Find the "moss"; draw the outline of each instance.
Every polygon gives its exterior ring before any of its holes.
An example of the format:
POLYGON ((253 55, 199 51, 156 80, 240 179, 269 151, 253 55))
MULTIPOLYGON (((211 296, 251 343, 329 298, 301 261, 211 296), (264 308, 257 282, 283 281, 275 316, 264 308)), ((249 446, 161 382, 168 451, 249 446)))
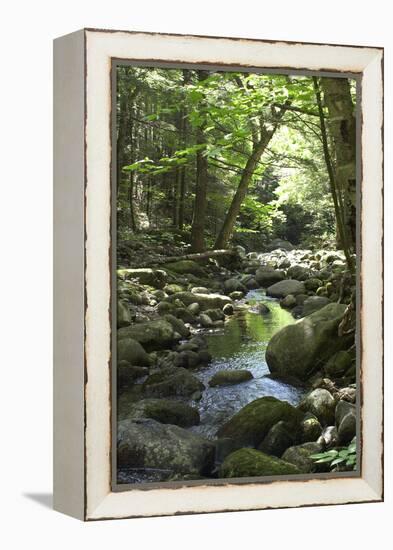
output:
POLYGON ((227 478, 265 476, 284 475, 299 474, 300 472, 296 466, 275 457, 270 456, 258 450, 247 448, 243 448, 231 453, 224 461, 220 469, 220 477, 227 478))
POLYGON ((165 268, 176 273, 181 274, 187 274, 189 273, 194 275, 203 277, 206 274, 202 267, 193 260, 180 260, 180 261, 169 263, 165 265, 165 268))
POLYGON ((281 401, 273 397, 262 397, 250 403, 243 408, 228 421, 218 432, 218 437, 229 437, 239 442, 243 445, 247 445, 258 446, 266 436, 272 426, 281 420, 287 421, 295 432, 298 428, 301 420, 303 416, 300 412, 286 401, 281 401))

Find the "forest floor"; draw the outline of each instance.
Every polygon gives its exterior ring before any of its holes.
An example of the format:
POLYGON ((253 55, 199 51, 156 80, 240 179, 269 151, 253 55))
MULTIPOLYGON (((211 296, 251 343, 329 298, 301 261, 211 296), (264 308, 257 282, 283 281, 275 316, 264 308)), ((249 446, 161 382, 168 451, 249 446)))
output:
MULTIPOLYGON (((272 242, 268 251, 247 253, 241 246, 219 257, 198 256, 193 259, 170 260, 184 255, 184 248, 147 237, 119 243, 117 295, 118 343, 117 349, 118 483, 281 475, 330 471, 329 461, 318 463, 311 457, 318 453, 344 448, 356 440, 356 352, 354 344, 354 316, 351 303, 353 280, 347 273, 344 255, 339 251, 298 249, 283 241, 272 242), (133 268, 146 262, 150 267, 133 268)), ((343 460, 335 469, 349 469, 343 460)))

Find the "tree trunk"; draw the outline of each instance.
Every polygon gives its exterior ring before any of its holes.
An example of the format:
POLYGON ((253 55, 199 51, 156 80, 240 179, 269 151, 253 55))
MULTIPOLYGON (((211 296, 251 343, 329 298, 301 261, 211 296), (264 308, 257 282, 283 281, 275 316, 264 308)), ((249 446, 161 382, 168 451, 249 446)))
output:
MULTIPOLYGON (((205 250, 205 240, 204 235, 207 200, 208 161, 204 149, 197 151, 196 158, 196 178, 195 197, 193 219, 191 233, 191 252, 201 252, 205 250)), ((205 143, 203 123, 196 131, 196 142, 199 146, 205 143)), ((198 77, 199 81, 205 80, 208 76, 207 71, 198 71, 198 77)))
POLYGON ((353 264, 350 252, 349 238, 350 239, 348 227, 345 223, 344 209, 340 194, 340 189, 338 189, 336 174, 333 168, 330 155, 326 128, 322 102, 319 84, 317 77, 313 77, 314 90, 316 96, 319 115, 324 157, 328 174, 330 186, 335 213, 336 221, 336 228, 338 239, 344 251, 348 267, 352 272, 353 268, 353 264))
POLYGON ((235 223, 240 211, 242 203, 247 193, 248 187, 251 181, 257 165, 260 160, 262 155, 274 134, 278 125, 278 120, 272 130, 267 131, 266 129, 261 129, 261 137, 259 141, 254 144, 253 150, 251 155, 248 159, 246 164, 242 172, 239 185, 229 208, 222 227, 214 245, 214 249, 222 249, 226 247, 232 235, 235 223))
POLYGON ((349 248, 354 252, 356 247, 356 119, 354 115, 354 107, 351 95, 349 81, 345 78, 324 78, 320 80, 325 102, 329 115, 328 122, 329 130, 333 140, 335 156, 335 173, 339 196, 343 204, 343 222, 345 226, 349 248))

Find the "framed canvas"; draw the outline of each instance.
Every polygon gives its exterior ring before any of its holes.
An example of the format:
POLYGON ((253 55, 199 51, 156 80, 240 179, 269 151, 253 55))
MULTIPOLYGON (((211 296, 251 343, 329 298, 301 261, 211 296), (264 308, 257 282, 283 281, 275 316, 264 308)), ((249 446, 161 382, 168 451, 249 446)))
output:
POLYGON ((54 41, 54 509, 83 520, 108 519, 382 501, 383 489, 383 48, 372 47, 84 29, 54 41))

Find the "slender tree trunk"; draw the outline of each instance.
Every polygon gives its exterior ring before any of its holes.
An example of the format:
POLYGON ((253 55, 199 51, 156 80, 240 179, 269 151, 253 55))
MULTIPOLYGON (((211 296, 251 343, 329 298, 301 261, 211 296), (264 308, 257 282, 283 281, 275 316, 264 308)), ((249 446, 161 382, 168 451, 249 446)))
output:
POLYGON ((333 140, 335 155, 335 173, 338 190, 339 199, 342 200, 343 218, 347 236, 347 245, 353 252, 356 247, 356 119, 354 115, 354 107, 351 95, 349 81, 345 78, 329 78, 323 77, 321 81, 321 86, 324 93, 324 99, 329 115, 328 121, 329 125, 329 130, 333 140))
MULTIPOLYGON (((178 216, 178 228, 182 231, 184 224, 185 198, 186 196, 186 166, 180 166, 180 184, 179 193, 178 216)), ((181 138, 183 147, 187 147, 187 122, 186 115, 187 113, 185 103, 182 110, 181 131, 181 138)), ((188 69, 183 69, 183 86, 188 85, 191 81, 191 71, 188 69)))
MULTIPOLYGON (((277 120, 272 130, 261 129, 261 137, 259 141, 254 144, 252 153, 247 162, 242 172, 238 188, 234 196, 214 246, 215 249, 221 249, 226 248, 233 232, 235 223, 240 211, 241 206, 246 195, 250 183, 258 163, 275 132, 278 126, 279 120, 277 120)), ((279 119, 283 116, 281 112, 279 119)))
MULTIPOLYGON (((195 197, 193 219, 191 234, 191 252, 203 252, 205 249, 205 241, 204 237, 207 197, 208 166, 208 162, 207 158, 204 154, 205 150, 203 149, 197 151, 196 158, 196 178, 195 197)), ((199 146, 205 143, 203 124, 197 129, 196 136, 196 142, 199 146)), ((209 74, 205 71, 198 71, 198 77, 199 81, 205 80, 209 74)))

